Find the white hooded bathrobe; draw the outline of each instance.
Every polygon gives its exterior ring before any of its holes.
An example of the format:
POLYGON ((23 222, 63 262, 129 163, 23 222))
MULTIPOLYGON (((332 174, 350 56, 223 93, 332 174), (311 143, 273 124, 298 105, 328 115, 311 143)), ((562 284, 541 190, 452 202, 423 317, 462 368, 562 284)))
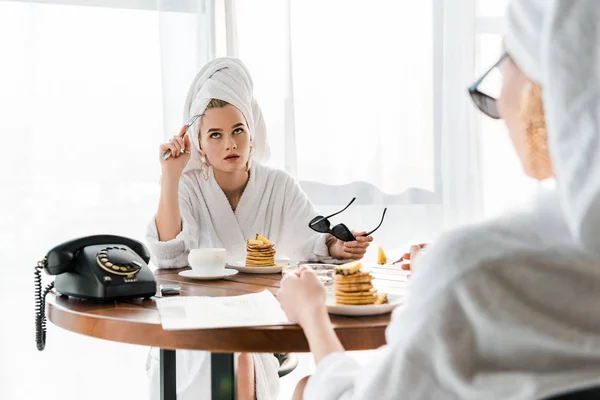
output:
POLYGON ((444 234, 416 259, 415 268, 404 306, 394 312, 386 334, 387 345, 378 350, 368 365, 362 367, 343 353, 330 354, 319 363, 307 386, 304 398, 308 400, 359 399, 474 399, 537 399, 574 389, 600 385, 600 6, 598 0, 516 0, 511 3, 507 16, 506 50, 527 75, 542 86, 550 151, 558 187, 537 200, 530 208, 497 219, 444 234))
MULTIPOLYGON (((253 84, 247 69, 237 58, 218 58, 208 63, 197 75, 189 90, 184 110, 184 121, 192 115, 202 114, 211 99, 220 99, 237 107, 246 119, 255 150, 251 158, 249 180, 235 211, 231 207, 225 195, 216 181, 211 169, 203 171, 200 159, 198 134, 199 120, 188 130, 194 148, 179 183, 179 203, 182 220, 182 232, 175 238, 166 242, 159 241, 155 220, 150 221, 147 231, 147 238, 153 261, 159 268, 178 268, 188 265, 187 258, 189 251, 196 248, 221 247, 227 250, 229 260, 245 260, 246 239, 253 239, 258 232, 276 243, 277 256, 298 260, 331 261, 325 241, 325 235, 316 233, 308 228, 308 222, 318 214, 295 180, 285 172, 261 165, 270 157, 265 125, 260 108, 253 96, 253 84)), ((210 358, 207 352, 178 350, 176 354, 178 400, 204 399, 209 397, 210 387, 210 358)), ((257 400, 276 400, 279 392, 277 359, 271 354, 254 354, 257 400)), ((158 349, 152 349, 147 365, 151 380, 151 400, 159 399, 158 349)))

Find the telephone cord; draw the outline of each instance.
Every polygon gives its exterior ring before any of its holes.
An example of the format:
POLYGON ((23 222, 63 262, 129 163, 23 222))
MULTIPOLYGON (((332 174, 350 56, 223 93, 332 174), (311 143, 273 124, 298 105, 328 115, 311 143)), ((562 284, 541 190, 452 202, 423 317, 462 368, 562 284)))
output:
POLYGON ((44 351, 46 340, 46 326, 45 303, 46 296, 54 287, 54 282, 48 284, 42 294, 42 280, 41 271, 44 267, 45 262, 40 261, 35 268, 34 276, 35 290, 35 311, 36 343, 38 351, 44 351))

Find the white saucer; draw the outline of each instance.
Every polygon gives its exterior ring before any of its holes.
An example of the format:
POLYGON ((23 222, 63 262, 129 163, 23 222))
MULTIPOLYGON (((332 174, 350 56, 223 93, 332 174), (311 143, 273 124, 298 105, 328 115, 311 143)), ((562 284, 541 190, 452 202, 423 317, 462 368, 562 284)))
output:
POLYGON ((216 274, 212 275, 199 274, 193 270, 187 270, 179 272, 179 275, 187 278, 199 280, 213 280, 220 279, 237 274, 239 272, 234 269, 227 269, 220 271, 216 274))
POLYGON ((362 305, 343 305, 335 304, 335 298, 327 296, 326 304, 328 313, 332 314, 348 316, 367 316, 384 314, 392 312, 396 307, 402 304, 404 295, 394 295, 388 294, 388 302, 384 304, 362 305))

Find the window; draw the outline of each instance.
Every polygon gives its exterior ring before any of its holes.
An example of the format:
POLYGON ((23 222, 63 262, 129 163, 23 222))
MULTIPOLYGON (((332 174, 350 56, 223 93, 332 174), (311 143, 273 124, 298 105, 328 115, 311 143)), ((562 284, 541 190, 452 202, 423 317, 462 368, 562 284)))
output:
MULTIPOLYGON (((538 187, 537 182, 525 176, 510 140, 504 122, 491 119, 480 113, 477 118, 477 126, 481 136, 481 153, 482 183, 484 212, 487 217, 497 215, 521 203, 535 192, 538 187)), ((475 79, 496 62, 502 53, 503 17, 508 1, 488 0, 477 0, 476 38, 476 51, 475 56, 476 74, 475 79)), ((495 70, 486 80, 487 89, 489 94, 497 96, 501 85, 501 74, 495 70)))
MULTIPOLYGON (((0 2, 0 53, 4 59, 0 66, 0 129, 3 141, 3 153, 0 159, 0 202, 4 211, 0 216, 0 235, 3 245, 0 255, 0 273, 4 283, 0 298, 14 328, 1 333, 0 353, 12 362, 0 364, 0 398, 103 399, 113 391, 98 386, 98 376, 109 370, 116 376, 128 376, 113 387, 124 398, 145 398, 146 384, 144 365, 147 348, 90 339, 50 326, 47 349, 40 356, 33 343, 32 273, 34 265, 52 247, 65 240, 84 235, 110 232, 143 240, 145 227, 155 211, 159 188, 158 146, 163 139, 161 71, 158 13, 152 10, 11 2, 0 2), (73 366, 82 364, 81 354, 95 361, 86 374, 80 373, 73 366), (24 370, 37 377, 34 384, 15 378, 15 370, 24 370), (66 375, 74 375, 71 384, 65 385, 66 375)), ((44 285, 52 281, 44 274, 44 285)))
POLYGON ((17 196, 8 196, 10 210, 30 207, 32 228, 39 233, 54 229, 36 220, 35 215, 61 214, 63 227, 73 226, 79 233, 83 229, 95 230, 130 231, 132 225, 112 211, 110 218, 97 219, 98 215, 111 210, 122 210, 122 204, 138 204, 143 207, 127 211, 128 219, 135 213, 140 217, 152 209, 143 204, 149 192, 156 193, 159 168, 157 160, 157 146, 162 140, 162 100, 157 17, 155 11, 38 4, 9 3, 1 3, 0 21, 2 54, 13 62, 0 64, 0 106, 6 113, 0 122, 1 131, 10 133, 13 147, 22 151, 7 151, 2 158, 2 182, 15 190, 22 190, 29 194, 37 193, 35 204, 22 204, 17 196))
POLYGON ((382 0, 365 3, 337 1, 290 1, 288 10, 283 1, 238 2, 237 10, 240 57, 246 62, 254 75, 258 98, 268 118, 274 165, 288 169, 300 180, 336 185, 359 181, 373 184, 385 194, 398 194, 409 188, 420 188, 431 192, 435 191, 433 113, 433 13, 431 1, 412 3, 382 0))

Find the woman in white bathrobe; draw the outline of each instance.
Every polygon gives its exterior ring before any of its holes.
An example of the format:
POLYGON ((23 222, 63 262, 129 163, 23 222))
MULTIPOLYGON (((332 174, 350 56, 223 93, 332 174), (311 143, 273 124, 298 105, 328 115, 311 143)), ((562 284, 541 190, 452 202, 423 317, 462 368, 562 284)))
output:
POLYGON ((394 312, 386 334, 387 345, 376 351, 370 364, 362 367, 346 355, 333 331, 324 304, 323 288, 310 270, 284 276, 278 296, 289 318, 302 326, 318 365, 314 374, 297 387, 295 398, 318 399, 537 399, 586 388, 600 387, 600 3, 596 0, 514 0, 507 12, 506 56, 496 65, 504 74, 500 99, 483 98, 475 85, 470 90, 479 108, 490 116, 504 119, 526 174, 540 180, 554 175, 557 186, 528 208, 497 219, 445 233, 416 258, 405 304, 394 312))
MULTIPOLYGON (((332 236, 317 233, 309 229, 308 222, 318 214, 295 180, 285 172, 262 165, 268 158, 269 152, 265 124, 259 107, 254 98, 252 81, 246 67, 236 58, 219 58, 207 64, 198 74, 191 86, 186 100, 184 118, 194 115, 202 115, 190 128, 184 139, 176 136, 170 142, 160 146, 161 157, 168 149, 173 156, 161 162, 162 169, 160 201, 156 215, 148 226, 147 239, 154 263, 160 268, 176 268, 188 265, 187 254, 194 248, 221 247, 226 249, 230 260, 241 260, 245 258, 246 241, 259 233, 275 242, 278 256, 301 260, 332 261, 362 258, 372 238, 361 236, 366 232, 356 232, 356 241, 342 242, 332 236)), ((259 400, 278 399, 278 361, 272 354, 241 354, 238 359, 238 399, 255 398, 259 400)), ((210 387, 210 359, 205 351, 176 351, 178 400, 208 398, 210 387)), ((153 348, 149 362, 152 399, 157 398, 159 385, 157 353, 153 348)))

